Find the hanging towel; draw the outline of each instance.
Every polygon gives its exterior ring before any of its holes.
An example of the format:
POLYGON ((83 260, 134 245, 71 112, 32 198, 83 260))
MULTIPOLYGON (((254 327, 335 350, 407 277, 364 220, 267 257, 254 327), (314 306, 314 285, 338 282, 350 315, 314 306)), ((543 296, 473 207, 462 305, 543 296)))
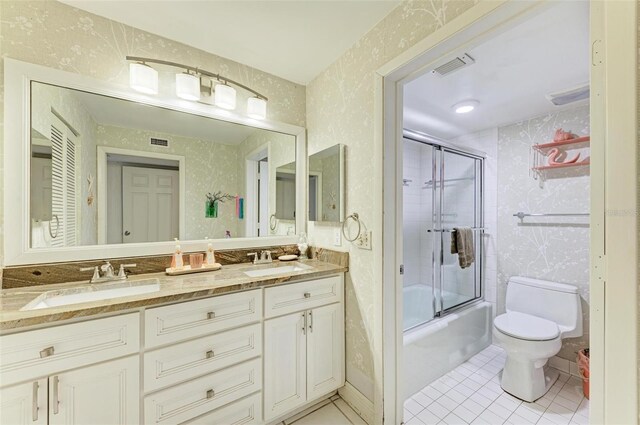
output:
POLYGON ((468 227, 461 227, 457 228, 454 228, 451 235, 451 254, 458 254, 459 265, 463 269, 468 267, 475 261, 475 253, 474 255, 475 248, 472 229, 468 227))

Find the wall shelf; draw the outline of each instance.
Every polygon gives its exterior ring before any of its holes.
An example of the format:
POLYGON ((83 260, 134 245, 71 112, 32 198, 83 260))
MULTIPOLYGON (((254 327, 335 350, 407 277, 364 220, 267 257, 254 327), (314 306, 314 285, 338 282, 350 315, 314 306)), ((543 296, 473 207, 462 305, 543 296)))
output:
POLYGON ((533 170, 540 171, 561 168, 573 167, 584 166, 589 166, 591 161, 587 159, 587 160, 580 162, 564 164, 550 165, 541 166, 533 167, 533 170))
POLYGON ((542 144, 533 145, 533 148, 537 150, 543 150, 552 148, 560 146, 565 146, 569 145, 586 143, 590 142, 590 136, 583 136, 585 137, 580 137, 563 141, 557 142, 550 142, 542 144))

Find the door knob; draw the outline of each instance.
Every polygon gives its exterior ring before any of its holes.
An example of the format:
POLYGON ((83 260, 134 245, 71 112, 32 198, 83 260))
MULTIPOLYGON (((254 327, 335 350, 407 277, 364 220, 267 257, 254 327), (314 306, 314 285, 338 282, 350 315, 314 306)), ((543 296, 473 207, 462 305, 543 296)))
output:
POLYGON ((124 232, 125 237, 126 236, 129 236, 131 234, 130 231, 129 232, 128 230, 124 232))

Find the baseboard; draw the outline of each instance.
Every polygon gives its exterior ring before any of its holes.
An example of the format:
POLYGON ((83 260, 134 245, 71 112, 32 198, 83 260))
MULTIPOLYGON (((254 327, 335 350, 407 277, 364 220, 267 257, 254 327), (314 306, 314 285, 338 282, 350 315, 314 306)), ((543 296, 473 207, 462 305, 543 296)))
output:
POLYGON ((352 385, 348 382, 346 382, 344 387, 340 388, 338 392, 341 397, 366 423, 370 425, 374 423, 374 407, 372 402, 352 385))
POLYGON ((548 362, 549 366, 576 377, 581 377, 578 367, 576 362, 573 362, 569 360, 561 358, 557 356, 553 356, 555 357, 550 358, 548 362))

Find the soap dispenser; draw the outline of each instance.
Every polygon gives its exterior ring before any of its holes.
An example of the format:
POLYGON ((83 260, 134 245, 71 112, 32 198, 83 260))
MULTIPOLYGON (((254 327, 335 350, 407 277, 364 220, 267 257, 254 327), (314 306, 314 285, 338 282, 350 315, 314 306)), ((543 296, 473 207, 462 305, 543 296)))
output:
POLYGON ((173 255, 171 264, 171 268, 176 269, 182 269, 184 266, 183 258, 181 249, 178 238, 174 238, 175 242, 176 240, 175 250, 173 255))
POLYGON ((216 262, 215 257, 215 253, 213 248, 211 242, 208 242, 207 246, 206 255, 206 265, 211 266, 215 264, 216 262))

